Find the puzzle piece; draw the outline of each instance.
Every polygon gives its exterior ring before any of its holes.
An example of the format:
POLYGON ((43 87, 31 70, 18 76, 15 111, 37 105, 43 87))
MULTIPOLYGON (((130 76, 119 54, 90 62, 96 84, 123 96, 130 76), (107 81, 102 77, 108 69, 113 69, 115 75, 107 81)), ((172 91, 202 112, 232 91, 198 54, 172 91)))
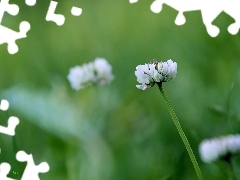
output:
POLYGON ((3 162, 3 163, 0 164, 0 180, 16 180, 8 177, 6 176, 9 174, 11 167, 8 163, 3 162))
POLYGON ((13 16, 17 15, 19 11, 19 7, 15 4, 9 4, 9 0, 1 0, 0 5, 0 24, 1 24, 4 13, 4 12, 8 12, 9 14, 13 16))
MULTIPOLYGON (((55 14, 55 11, 58 4, 58 2, 52 1, 50 3, 46 17, 46 21, 51 21, 55 22, 58 26, 62 26, 64 24, 65 20, 65 19, 64 15, 60 14, 55 14)), ((71 14, 75 16, 80 16, 82 13, 82 9, 74 6, 71 9, 71 14)))
MULTIPOLYGON (((9 13, 9 14, 14 16, 18 14, 19 10, 19 7, 15 4, 9 4, 9 0, 1 0, 0 5, 0 45, 6 43, 8 44, 8 52, 11 54, 16 54, 14 53, 18 52, 18 47, 15 42, 16 40, 21 39, 27 37, 26 34, 30 29, 30 25, 28 22, 24 21, 20 23, 19 30, 21 31, 17 32, 16 32, 2 25, 1 26, 2 19, 4 15, 5 12, 9 13)), ((32 4, 34 3, 32 2, 36 0, 27 0, 26 1, 27 4, 32 4), (31 1, 31 3, 29 2, 31 1)))
POLYGON ((0 26, 0 44, 8 43, 8 52, 11 54, 16 54, 14 53, 18 52, 18 46, 17 46, 15 41, 19 39, 21 39, 27 37, 27 33, 30 29, 30 24, 28 22, 24 21, 20 23, 19 30, 21 31, 17 32, 16 32, 8 28, 1 25, 0 26))
POLYGON ((16 155, 16 159, 21 162, 27 162, 27 165, 22 176, 21 180, 40 180, 38 173, 44 173, 48 172, 50 168, 47 162, 43 162, 38 165, 35 165, 32 154, 27 154, 27 153, 23 151, 19 151, 16 155))
POLYGON ((59 26, 63 25, 65 21, 65 17, 63 15, 59 14, 55 14, 55 10, 57 6, 58 2, 52 1, 51 0, 49 7, 46 17, 46 21, 52 21, 54 22, 59 26))
POLYGON ((230 25, 229 24, 228 31, 229 33, 233 35, 237 34, 239 30, 240 26, 240 10, 239 12, 240 2, 237 0, 234 0, 230 1, 231 2, 225 4, 224 8, 224 12, 226 13, 233 18, 234 18, 235 22, 230 25))
MULTIPOLYGON (((18 151, 16 155, 16 159, 21 162, 27 162, 27 166, 26 166, 22 176, 21 179, 22 180, 40 180, 39 175, 39 173, 44 173, 48 172, 50 168, 48 164, 49 163, 43 162, 38 165, 35 165, 32 154, 27 154, 26 152, 22 151, 18 151)), ((6 127, 0 126, 0 133, 6 134, 12 136, 16 135, 15 134, 15 129, 18 124, 19 124, 19 120, 17 117, 11 116, 8 120, 8 127, 6 127)), ((11 167, 9 164, 4 162, 0 164, 0 180, 16 180, 8 177, 6 176, 9 174, 11 167)), ((9 103, 8 101, 3 99, 2 101, 1 99, 0 108, 2 110, 7 110, 9 107, 9 103)), ((0 149, 0 154, 1 152, 1 147, 0 149)))
POLYGON ((0 106, 0 110, 4 111, 8 110, 9 106, 9 102, 7 100, 3 99, 4 100, 1 100, 0 106))
MULTIPOLYGON (((16 135, 15 134, 15 129, 16 127, 19 123, 19 119, 17 117, 11 116, 8 120, 8 127, 6 127, 0 126, 0 133, 12 136, 16 135)), ((4 111, 8 110, 9 106, 9 102, 7 100, 3 99, 4 100, 1 100, 0 106, 0 110, 4 111)))
POLYGON ((14 136, 15 134, 15 129, 16 127, 19 123, 19 119, 17 117, 11 116, 8 120, 8 127, 6 127, 0 126, 0 133, 5 134, 10 136, 14 136))
MULTIPOLYGON (((213 1, 203 0, 199 1, 195 0, 180 0, 182 1, 176 0, 155 0, 152 4, 150 8, 154 13, 158 13, 162 10, 162 5, 165 4, 177 10, 178 14, 175 20, 175 24, 179 25, 183 25, 186 21, 186 20, 183 14, 185 12, 191 11, 202 10, 201 11, 203 22, 206 28, 209 35, 213 37, 216 37, 219 33, 220 31, 218 27, 212 24, 212 23, 221 12, 224 12, 231 16, 235 21, 235 23, 231 24, 228 28, 229 33, 233 34, 233 35, 238 33, 240 26, 240 13, 239 9, 240 5, 240 1, 238 0, 230 0, 232 1, 224 0, 213 1)), ((130 0, 130 2, 135 2, 135 0, 130 0)))
POLYGON ((82 9, 77 7, 73 6, 71 10, 72 15, 76 16, 80 16, 82 13, 82 9))

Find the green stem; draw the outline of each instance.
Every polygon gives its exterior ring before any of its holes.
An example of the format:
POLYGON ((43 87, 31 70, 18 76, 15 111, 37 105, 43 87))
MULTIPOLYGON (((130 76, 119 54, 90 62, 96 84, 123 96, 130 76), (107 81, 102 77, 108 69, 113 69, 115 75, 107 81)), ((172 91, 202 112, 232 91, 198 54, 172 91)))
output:
POLYGON ((164 98, 164 99, 166 103, 171 116, 177 129, 184 144, 186 148, 191 160, 198 177, 199 180, 203 180, 203 177, 201 171, 199 167, 196 159, 189 143, 187 139, 186 135, 185 135, 183 130, 171 105, 169 101, 165 92, 162 87, 162 84, 158 84, 159 89, 164 98))
POLYGON ((235 171, 235 167, 234 169, 235 163, 235 162, 233 158, 231 156, 228 162, 227 160, 227 163, 229 167, 230 171, 229 174, 229 179, 232 180, 239 180, 239 179, 236 172, 235 171))
MULTIPOLYGON (((15 166, 17 169, 17 171, 12 170, 11 173, 14 174, 14 179, 16 176, 19 180, 21 178, 19 173, 20 171, 20 167, 18 162, 16 163, 15 161, 15 166)), ((16 139, 16 135, 12 137, 12 146, 13 148, 14 156, 16 156, 18 147, 17 144, 16 139)), ((6 110, 6 117, 9 119, 10 116, 8 112, 6 110)))
MULTIPOLYGON (((16 137, 12 137, 12 142, 13 150, 16 157, 17 151, 18 148, 17 147, 16 137)), ((20 179, 20 173, 19 175, 20 170, 19 163, 16 163, 15 165, 17 169, 17 171, 13 171, 11 172, 15 175, 13 176, 17 176, 18 179, 20 179)))
POLYGON ((230 119, 230 105, 231 97, 234 85, 234 82, 231 87, 228 99, 227 105, 227 109, 226 114, 227 120, 229 124, 229 126, 232 132, 235 132, 233 130, 233 126, 230 119))

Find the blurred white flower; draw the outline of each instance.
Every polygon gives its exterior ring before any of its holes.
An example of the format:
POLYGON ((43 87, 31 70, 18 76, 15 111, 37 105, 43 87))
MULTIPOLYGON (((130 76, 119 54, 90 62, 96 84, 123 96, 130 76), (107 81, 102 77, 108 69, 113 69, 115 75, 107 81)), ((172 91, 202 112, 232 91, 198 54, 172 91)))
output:
POLYGON ((226 136, 212 139, 208 140, 204 140, 199 146, 199 153, 201 158, 204 162, 209 163, 216 160, 221 159, 223 159, 230 155, 230 156, 240 152, 240 135, 228 135, 230 136, 226 136))
POLYGON ((136 68, 135 74, 137 78, 137 81, 142 84, 140 85, 136 85, 137 88, 143 90, 149 89, 150 88, 156 83, 166 82, 170 80, 171 79, 176 77, 177 69, 177 63, 172 61, 171 59, 166 62, 156 61, 154 60, 152 61, 148 64, 142 65, 138 65, 136 68))
POLYGON ((113 79, 114 77, 112 74, 112 68, 110 64, 103 58, 96 58, 94 61, 87 64, 83 64, 82 66, 76 66, 70 69, 69 73, 67 77, 70 83, 72 88, 76 90, 79 90, 86 87, 91 85, 96 84, 102 85, 110 83, 113 79))

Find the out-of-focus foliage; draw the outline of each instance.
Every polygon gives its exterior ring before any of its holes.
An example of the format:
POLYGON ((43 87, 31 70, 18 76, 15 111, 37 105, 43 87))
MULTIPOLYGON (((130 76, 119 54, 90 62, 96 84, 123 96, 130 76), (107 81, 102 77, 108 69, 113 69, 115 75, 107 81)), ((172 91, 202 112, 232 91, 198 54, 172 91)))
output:
MULTIPOLYGON (((15 158, 16 151, 23 150, 34 155, 36 164, 46 160, 49 164, 51 169, 47 174, 40 174, 41 179, 52 180, 118 180, 135 179, 139 180, 172 179, 192 180, 197 178, 190 160, 157 87, 144 91, 139 90, 135 87, 137 83, 134 72, 137 65, 147 63, 152 59, 167 60, 171 58, 178 63, 178 73, 176 78, 163 85, 174 108, 196 156, 205 179, 227 180, 229 172, 227 165, 222 162, 218 162, 211 164, 205 164, 199 159, 198 146, 203 139, 222 135, 239 133, 240 129, 240 96, 239 92, 240 84, 240 34, 234 36, 227 33, 227 27, 234 21, 226 14, 222 13, 214 22, 221 30, 219 36, 213 38, 208 35, 202 21, 200 11, 185 13, 186 19, 186 24, 182 26, 177 26, 173 23, 178 12, 165 5, 160 14, 155 14, 150 11, 151 0, 140 0, 135 4, 130 4, 128 0, 114 1, 107 0, 95 1, 59 1, 56 13, 64 14, 66 18, 65 24, 60 27, 52 22, 46 22, 45 18, 49 2, 38 0, 36 6, 28 7, 22 2, 15 0, 9 1, 20 5, 20 14, 15 17, 5 14, 2 24, 17 30, 20 22, 25 19, 30 22, 31 28, 26 39, 18 40, 19 52, 14 55, 8 55, 6 44, 0 46, 1 61, 0 70, 0 97, 9 100, 11 106, 7 112, 0 112, 0 125, 6 125, 8 116, 13 115, 19 117, 20 123, 16 130, 16 136, 13 138, 0 134, 0 141, 1 152, 0 162, 9 162, 18 175, 11 172, 9 176, 19 178, 24 169, 25 164, 17 162, 15 158), (105 57, 112 66, 115 79, 110 85, 96 87, 89 87, 80 91, 72 90, 66 77, 71 67, 92 61, 97 57, 105 57), (83 9, 83 14, 79 17, 72 16, 70 10, 73 5, 83 9)), ((238 156, 234 161, 234 169, 239 175, 240 161, 238 156)))

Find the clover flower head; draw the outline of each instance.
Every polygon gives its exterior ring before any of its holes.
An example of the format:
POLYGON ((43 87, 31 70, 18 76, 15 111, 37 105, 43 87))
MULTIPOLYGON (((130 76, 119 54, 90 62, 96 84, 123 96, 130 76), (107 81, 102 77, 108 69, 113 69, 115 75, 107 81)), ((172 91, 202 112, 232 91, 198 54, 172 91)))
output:
POLYGON ((142 85, 136 85, 137 88, 143 90, 149 89, 150 88, 156 84, 154 83, 160 83, 169 81, 171 79, 176 77, 177 69, 177 63, 172 61, 171 59, 166 62, 159 61, 153 60, 148 64, 142 65, 138 65, 136 68, 135 74, 137 78, 137 81, 142 85))
POLYGON ((98 85, 104 85, 110 83, 114 78, 114 76, 112 74, 112 68, 110 64, 108 63, 106 59, 102 58, 97 58, 92 62, 88 63, 81 66, 76 66, 70 69, 69 73, 67 77, 70 83, 72 88, 76 90, 79 90, 91 85, 97 84, 98 85))
POLYGON ((232 156, 233 155, 240 152, 240 135, 230 135, 222 137, 221 137, 208 140, 204 140, 199 146, 199 151, 201 159, 205 162, 208 163, 215 161, 219 159, 225 159, 232 156))

